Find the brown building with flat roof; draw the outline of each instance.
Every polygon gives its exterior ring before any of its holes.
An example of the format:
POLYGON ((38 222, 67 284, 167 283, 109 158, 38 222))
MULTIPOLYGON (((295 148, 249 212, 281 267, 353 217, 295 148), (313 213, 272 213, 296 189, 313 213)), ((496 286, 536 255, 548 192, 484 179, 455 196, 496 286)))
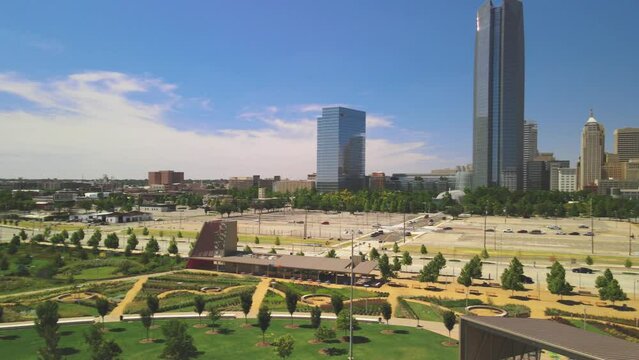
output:
POLYGON ((176 172, 172 170, 164 170, 160 171, 152 171, 148 173, 148 186, 155 185, 169 185, 184 182, 184 172, 176 172))

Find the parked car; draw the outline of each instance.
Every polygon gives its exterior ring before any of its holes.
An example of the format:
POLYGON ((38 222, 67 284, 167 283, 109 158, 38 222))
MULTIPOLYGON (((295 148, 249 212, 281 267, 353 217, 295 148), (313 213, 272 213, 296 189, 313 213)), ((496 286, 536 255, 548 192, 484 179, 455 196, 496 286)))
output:
POLYGON ((589 228, 587 225, 581 224, 577 227, 581 229, 585 229, 589 228))
POLYGON ((520 281, 525 284, 534 284, 534 282, 532 278, 525 275, 521 275, 520 277, 520 281))
POLYGON ((580 233, 578 232, 570 232, 569 235, 580 235, 580 233))
POLYGON ((509 228, 507 229, 506 229, 502 232, 507 233, 513 233, 513 230, 509 228))
POLYGON ((572 271, 574 273, 591 274, 593 273, 593 270, 589 268, 585 267, 580 267, 578 268, 573 268, 572 271))
POLYGON ((484 230, 487 232, 495 232, 495 230, 491 228, 489 228, 484 230))
POLYGON ((587 236, 594 236, 594 233, 590 231, 586 232, 582 235, 587 236))
POLYGON ((566 235, 566 233, 562 231, 558 231, 554 234, 559 235, 566 235))
POLYGON ((320 224, 323 225, 329 225, 330 224, 329 221, 324 221, 320 224))
POLYGON ((531 230, 530 233, 531 234, 539 235, 544 234, 541 230, 535 229, 533 230, 531 230))
POLYGON ((524 234, 528 233, 528 231, 524 229, 520 229, 522 230, 518 230, 517 233, 524 234))
POLYGON ((453 230, 453 228, 451 227, 445 227, 442 229, 446 231, 447 230, 453 230))
POLYGON ((410 231, 407 231, 403 234, 406 236, 411 236, 412 235, 410 231))

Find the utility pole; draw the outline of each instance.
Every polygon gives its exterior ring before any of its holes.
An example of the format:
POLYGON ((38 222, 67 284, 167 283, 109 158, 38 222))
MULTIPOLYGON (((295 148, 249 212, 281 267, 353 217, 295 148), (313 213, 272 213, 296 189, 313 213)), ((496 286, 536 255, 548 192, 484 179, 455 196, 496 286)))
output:
POLYGON ((405 243, 406 239, 406 210, 404 207, 403 222, 403 243, 405 243))
POLYGON ((303 238, 306 239, 307 237, 307 223, 308 211, 308 207, 306 207, 305 217, 304 226, 304 234, 303 238))
POLYGON ((592 197, 590 200, 590 209, 591 225, 590 229, 591 235, 591 253, 594 254, 594 225, 593 212, 592 197))
POLYGON ((485 208, 484 215, 484 224, 483 245, 483 249, 486 250, 486 232, 487 214, 487 208, 485 208))
POLYGON ((631 244, 632 238, 632 222, 631 220, 632 216, 632 212, 630 212, 628 216, 628 237, 629 243, 628 252, 629 256, 632 256, 632 242, 631 244))
POLYGON ((355 230, 351 230, 351 264, 350 268, 351 272, 350 280, 350 298, 349 309, 350 313, 349 320, 349 332, 350 330, 349 339, 349 359, 353 360, 353 310, 354 288, 354 236, 355 230))

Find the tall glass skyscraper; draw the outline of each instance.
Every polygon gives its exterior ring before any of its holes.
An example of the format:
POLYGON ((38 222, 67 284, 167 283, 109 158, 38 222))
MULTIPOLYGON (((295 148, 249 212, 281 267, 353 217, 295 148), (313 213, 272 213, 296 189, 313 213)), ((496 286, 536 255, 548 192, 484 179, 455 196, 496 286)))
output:
POLYGON ((477 11, 477 26, 475 47, 473 145, 473 187, 486 186, 502 186, 514 190, 522 189, 524 181, 523 176, 524 82, 524 40, 523 5, 520 0, 504 0, 500 6, 494 6, 492 1, 488 0, 477 11))
POLYGON ((320 193, 339 191, 345 189, 356 191, 363 188, 365 183, 365 148, 366 126, 366 112, 340 107, 330 107, 322 109, 322 116, 317 119, 317 165, 316 188, 320 193))

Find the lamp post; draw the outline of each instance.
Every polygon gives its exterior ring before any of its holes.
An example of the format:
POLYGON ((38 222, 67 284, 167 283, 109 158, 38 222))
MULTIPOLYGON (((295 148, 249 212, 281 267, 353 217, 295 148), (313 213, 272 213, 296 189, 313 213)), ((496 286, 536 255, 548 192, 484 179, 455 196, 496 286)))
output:
POLYGON ((591 225, 590 229, 591 237, 591 253, 594 254, 594 225, 593 212, 592 197, 590 200, 590 211, 591 225))
POLYGON ((354 238, 355 230, 351 230, 351 264, 350 268, 351 272, 350 277, 350 297, 349 310, 350 314, 349 321, 349 359, 353 360, 353 310, 354 288, 354 238))
POLYGON ((484 224, 483 245, 483 249, 486 250, 486 233, 487 215, 487 208, 486 206, 484 213, 484 224))
POLYGON ((628 238, 629 242, 628 247, 628 252, 629 256, 632 256, 632 244, 631 242, 633 237, 632 232, 632 220, 631 222, 632 215, 632 211, 631 211, 628 216, 628 238))

